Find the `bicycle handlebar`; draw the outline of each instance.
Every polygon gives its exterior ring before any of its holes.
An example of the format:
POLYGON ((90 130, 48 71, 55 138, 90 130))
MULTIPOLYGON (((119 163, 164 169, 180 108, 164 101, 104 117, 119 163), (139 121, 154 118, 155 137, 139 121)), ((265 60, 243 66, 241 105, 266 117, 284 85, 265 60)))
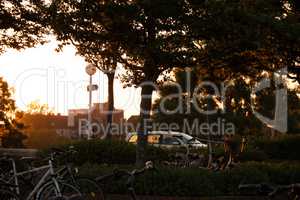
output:
POLYGON ((55 153, 60 154, 67 152, 65 150, 57 148, 51 148, 51 153, 55 153))
POLYGON ((121 169, 114 169, 114 171, 112 173, 102 176, 96 178, 95 180, 98 182, 102 182, 109 179, 113 178, 118 179, 120 179, 127 176, 127 177, 134 176, 135 176, 142 173, 143 171, 144 173, 144 169, 140 170, 139 169, 139 173, 137 173, 137 170, 129 171, 121 169))
POLYGON ((70 146, 68 150, 57 148, 51 148, 50 153, 51 151, 50 155, 50 159, 48 156, 48 159, 54 160, 55 158, 56 157, 61 156, 65 156, 66 160, 67 159, 69 155, 72 155, 79 152, 75 150, 73 146, 70 146))
POLYGON ((69 154, 77 153, 77 152, 74 148, 73 146, 70 146, 68 150, 57 148, 51 148, 51 152, 57 154, 61 155, 63 154, 67 154, 71 153, 69 154))
POLYGON ((103 176, 98 177, 95 179, 97 182, 101 182, 106 180, 108 179, 115 178, 119 179, 124 177, 128 177, 127 184, 130 183, 131 185, 134 181, 134 178, 139 175, 143 174, 146 171, 156 169, 153 167, 153 163, 152 161, 148 161, 147 163, 146 161, 145 167, 141 169, 135 169, 131 171, 129 171, 122 169, 113 169, 115 170, 111 173, 103 176))

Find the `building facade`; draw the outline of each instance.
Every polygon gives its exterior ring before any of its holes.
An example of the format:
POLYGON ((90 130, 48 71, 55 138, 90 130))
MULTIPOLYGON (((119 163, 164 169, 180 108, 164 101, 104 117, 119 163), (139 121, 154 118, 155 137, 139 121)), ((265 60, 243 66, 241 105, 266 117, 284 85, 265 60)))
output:
MULTIPOLYGON (((48 115, 40 114, 25 114, 21 121, 30 129, 39 130, 45 130, 52 131, 53 133, 67 138, 74 139, 82 137, 86 137, 88 132, 88 109, 71 109, 68 111, 68 115, 52 114, 48 115)), ((108 129, 107 123, 108 107, 108 103, 94 103, 92 111, 92 117, 93 137, 100 137, 104 135, 108 129)), ((112 133, 117 135, 122 134, 124 118, 124 111, 119 109, 115 109, 112 114, 113 118, 113 127, 120 127, 112 129, 112 133)))

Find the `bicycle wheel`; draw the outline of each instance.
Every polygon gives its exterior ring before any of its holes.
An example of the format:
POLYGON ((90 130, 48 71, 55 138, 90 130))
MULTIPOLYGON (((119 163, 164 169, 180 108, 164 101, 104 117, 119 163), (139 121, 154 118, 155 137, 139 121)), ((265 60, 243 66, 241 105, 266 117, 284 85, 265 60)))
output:
POLYGON ((81 193, 76 187, 66 183, 60 182, 58 183, 61 191, 62 196, 58 196, 58 192, 57 189, 52 181, 50 181, 40 188, 36 195, 36 200, 76 200, 83 199, 80 197, 82 197, 81 193))
POLYGON ((75 180, 76 181, 75 185, 79 190, 85 198, 87 200, 104 200, 104 197, 103 192, 100 186, 92 179, 87 178, 83 177, 76 177, 75 180))
POLYGON ((9 190, 4 189, 0 189, 0 199, 3 200, 19 200, 18 196, 11 191, 9 190))

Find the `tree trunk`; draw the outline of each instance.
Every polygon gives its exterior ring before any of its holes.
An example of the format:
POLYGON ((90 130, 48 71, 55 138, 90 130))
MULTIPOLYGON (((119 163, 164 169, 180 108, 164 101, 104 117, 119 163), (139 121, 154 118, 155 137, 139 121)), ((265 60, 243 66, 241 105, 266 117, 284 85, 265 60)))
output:
POLYGON ((115 74, 114 72, 112 73, 108 73, 106 74, 108 79, 108 107, 107 120, 107 124, 108 128, 107 129, 107 133, 106 137, 107 139, 111 139, 112 137, 112 131, 111 133, 113 119, 114 105, 114 80, 115 74))
POLYGON ((140 167, 144 166, 144 162, 146 161, 146 155, 147 139, 147 135, 150 123, 150 115, 152 103, 152 98, 153 86, 145 84, 143 85, 142 86, 141 94, 140 113, 140 122, 138 130, 138 135, 136 153, 136 164, 139 168, 140 167))

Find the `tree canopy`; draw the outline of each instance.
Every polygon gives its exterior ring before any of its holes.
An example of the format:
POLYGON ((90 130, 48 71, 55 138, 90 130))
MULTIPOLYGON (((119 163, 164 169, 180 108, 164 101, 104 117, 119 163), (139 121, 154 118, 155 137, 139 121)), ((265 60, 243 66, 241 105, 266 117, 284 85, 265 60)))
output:
POLYGON ((23 0, 2 0, 0 3, 0 53, 3 53, 6 49, 10 48, 17 49, 23 49, 28 47, 32 47, 38 44, 46 42, 45 34, 47 33, 47 30, 43 24, 36 23, 38 16, 34 10, 35 7, 27 1, 23 0))
POLYGON ((127 72, 121 76, 125 86, 138 86, 142 87, 140 111, 141 127, 139 131, 137 154, 137 161, 143 161, 146 142, 147 129, 143 126, 150 117, 153 87, 149 82, 156 83, 159 77, 163 72, 170 71, 174 68, 196 67, 203 80, 211 79, 218 82, 231 79, 232 77, 241 76, 245 78, 257 79, 264 71, 271 72, 286 67, 289 73, 289 77, 299 81, 300 74, 299 67, 300 28, 299 19, 299 4, 297 0, 278 1, 274 0, 212 0, 208 1, 186 0, 109 0, 105 1, 83 0, 71 0, 67 1, 59 0, 54 0, 50 3, 33 1, 31 7, 35 10, 24 16, 25 22, 33 22, 38 27, 48 27, 60 43, 60 48, 67 44, 73 44, 78 47, 80 53, 102 59, 112 52, 118 62, 122 63, 127 72), (110 45, 115 45, 118 51, 110 52, 106 51, 110 45))
POLYGON ((5 123, 0 128, 1 133, 0 135, 1 143, 3 147, 14 147, 18 148, 23 147, 23 142, 26 138, 26 137, 22 132, 24 128, 25 128, 23 124, 19 122, 19 118, 23 115, 16 110, 15 102, 12 98, 12 95, 11 90, 8 85, 6 81, 1 77, 0 78, 0 121, 5 123))

